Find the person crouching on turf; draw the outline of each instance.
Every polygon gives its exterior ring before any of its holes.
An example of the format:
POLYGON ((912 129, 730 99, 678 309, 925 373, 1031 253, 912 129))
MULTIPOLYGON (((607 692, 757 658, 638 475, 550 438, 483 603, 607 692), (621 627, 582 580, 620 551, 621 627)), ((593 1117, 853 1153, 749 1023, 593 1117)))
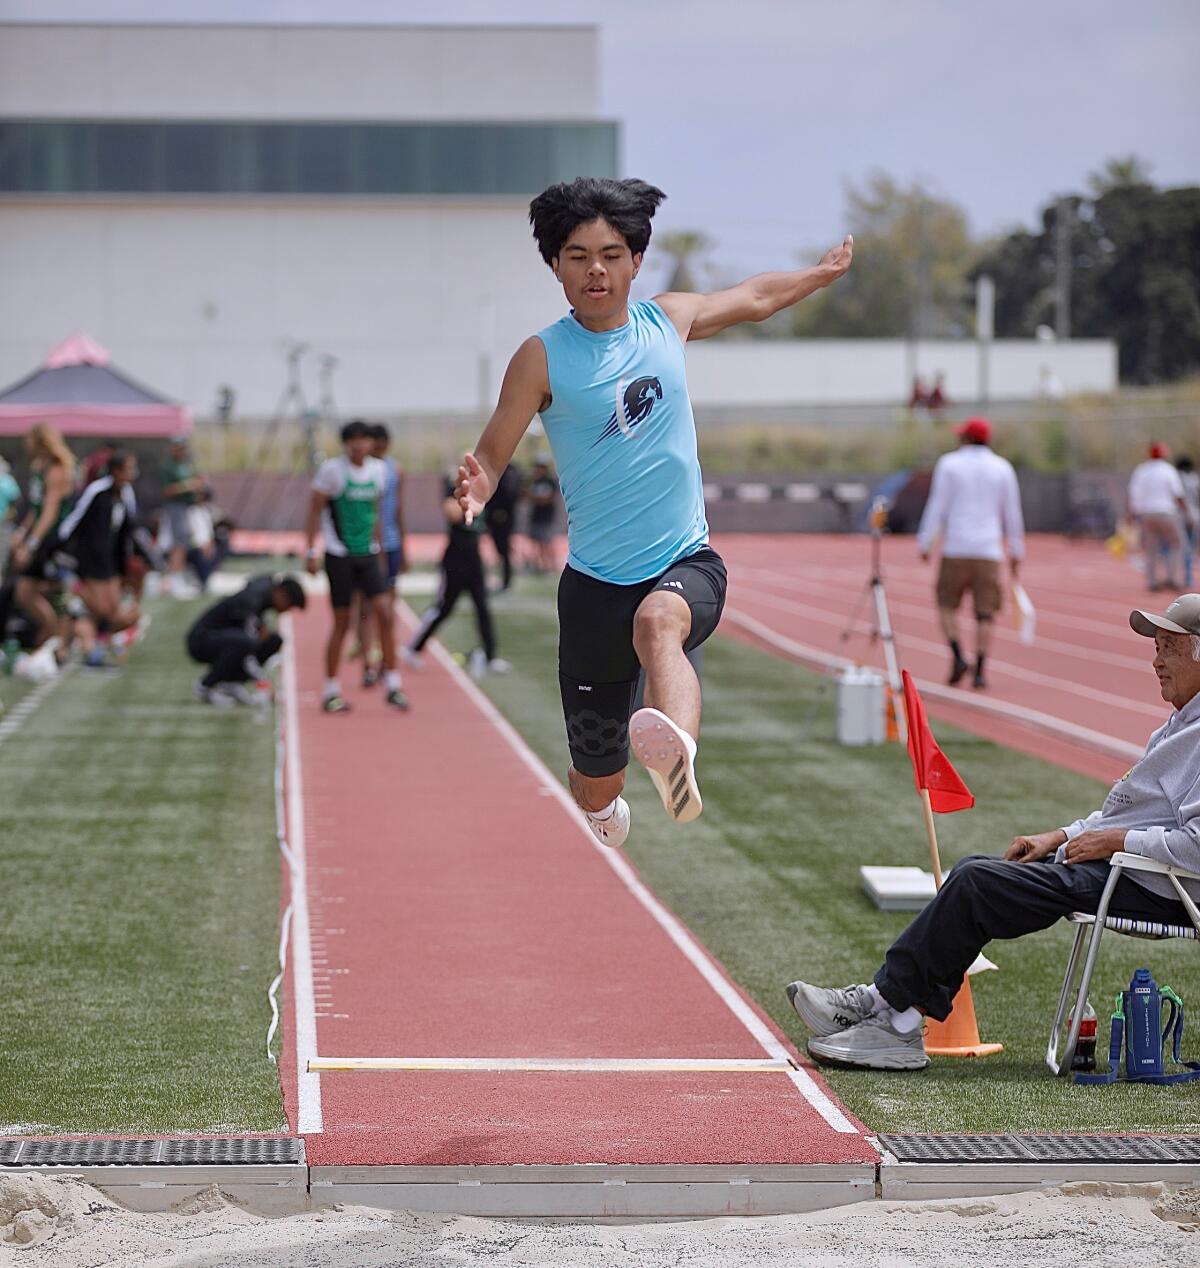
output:
POLYGON ((343 646, 350 626, 353 595, 359 592, 363 603, 370 604, 380 640, 387 705, 406 711, 409 706, 395 665, 394 598, 381 564, 382 528, 380 505, 388 484, 385 465, 372 455, 374 436, 371 424, 355 419, 341 428, 344 455, 324 461, 314 477, 306 530, 307 570, 311 575, 318 571, 318 555, 314 545, 318 524, 323 532, 326 569, 334 620, 326 647, 323 710, 330 714, 350 711, 350 703, 342 696, 338 673, 343 646))
POLYGON ((468 664, 473 677, 480 678, 486 671, 506 673, 512 666, 496 656, 496 645, 479 545, 484 525, 484 514, 476 515, 468 522, 456 496, 456 476, 452 475, 446 482, 442 507, 448 530, 448 542, 441 564, 441 576, 437 598, 424 614, 411 643, 401 651, 405 662, 419 668, 422 664, 421 652, 428 640, 452 611, 463 591, 469 592, 475 607, 481 647, 472 652, 468 664))
POLYGON ((241 591, 218 602, 203 613, 187 631, 185 647, 193 660, 209 666, 208 672, 195 683, 195 695, 204 702, 219 706, 254 703, 254 696, 243 686, 248 679, 261 677, 266 663, 280 651, 284 640, 265 620, 268 610, 281 614, 294 609, 305 610, 306 595, 298 579, 292 576, 265 574, 253 577, 241 591))
MULTIPOLYGON (((1121 851, 1200 872, 1200 671, 1200 594, 1182 594, 1161 615, 1134 610, 1128 620, 1135 633, 1155 640, 1154 668, 1162 697, 1176 710, 1151 737, 1141 759, 1113 787, 1101 808, 1063 828, 1015 838, 1002 857, 972 856, 957 863, 936 895, 894 943, 872 982, 831 990, 795 980, 786 989, 795 1010, 812 1035, 807 1049, 819 1062, 883 1070, 921 1069, 928 1064, 922 1037, 923 1015, 945 1020, 968 968, 991 939, 1012 939, 1049 927, 1071 912, 1095 913, 1110 875, 1110 856, 1121 851)), ((1108 915, 1190 926, 1189 916, 1167 877, 1135 871, 1118 879, 1108 915)), ((1184 882, 1192 896, 1200 901, 1200 884, 1184 882)))

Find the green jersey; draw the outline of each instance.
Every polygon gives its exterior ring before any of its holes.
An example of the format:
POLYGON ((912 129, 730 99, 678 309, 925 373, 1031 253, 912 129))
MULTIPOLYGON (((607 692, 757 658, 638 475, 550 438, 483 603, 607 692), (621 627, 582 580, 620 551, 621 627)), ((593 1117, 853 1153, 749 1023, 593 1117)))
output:
POLYGON ((375 536, 380 503, 386 484, 386 468, 379 459, 368 457, 361 466, 355 466, 344 456, 324 461, 313 481, 312 488, 325 495, 328 501, 321 516, 326 553, 341 556, 377 553, 379 546, 375 536))
MULTIPOLYGON (((161 467, 161 480, 164 488, 176 484, 185 482, 194 478, 195 470, 191 461, 187 459, 177 460, 168 458, 161 467)), ((195 493, 190 490, 173 494, 168 500, 183 505, 192 505, 195 501, 195 493)))

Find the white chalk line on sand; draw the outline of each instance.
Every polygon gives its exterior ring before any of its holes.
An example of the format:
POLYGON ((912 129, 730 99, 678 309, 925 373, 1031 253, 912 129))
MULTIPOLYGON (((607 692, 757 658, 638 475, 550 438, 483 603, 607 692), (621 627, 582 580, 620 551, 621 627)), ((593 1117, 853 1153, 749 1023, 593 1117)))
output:
POLYGON ((787 1073, 795 1067, 793 1062, 771 1059, 723 1058, 618 1058, 456 1057, 322 1057, 310 1062, 310 1068, 326 1072, 364 1072, 375 1071, 493 1073, 660 1073, 664 1072, 787 1073))
MULTIPOLYGON (((858 1129, 804 1068, 792 1066, 789 1051, 711 960, 692 935, 673 914, 669 912, 636 875, 619 851, 601 846, 591 832, 581 811, 531 748, 436 639, 428 645, 433 654, 534 775, 543 789, 556 798, 589 843, 661 928, 771 1059, 789 1062, 788 1077, 812 1109, 836 1132, 859 1135, 858 1129)), ((411 609, 402 605, 410 622, 417 620, 411 609)))
POLYGON ((309 1061, 317 1057, 317 1029, 309 912, 307 890, 305 825, 301 776, 297 678, 294 649, 294 622, 289 614, 281 619, 281 631, 284 637, 283 678, 285 733, 286 795, 288 858, 290 871, 292 970, 295 1022, 295 1044, 298 1111, 296 1129, 301 1135, 323 1132, 320 1074, 309 1070, 309 1061))
MULTIPOLYGON (((922 695, 1039 730, 1122 761, 1138 761, 1144 753, 1143 749, 1129 742, 1093 731, 1026 707, 967 694, 938 684, 918 680, 917 685, 922 695)), ((793 659, 824 672, 837 671, 857 664, 850 659, 804 645, 779 633, 766 624, 735 608, 726 607, 722 619, 740 627, 793 659)))
POLYGON ((18 732, 52 692, 68 677, 76 671, 77 663, 71 663, 61 669, 52 676, 41 683, 0 718, 0 744, 18 732))

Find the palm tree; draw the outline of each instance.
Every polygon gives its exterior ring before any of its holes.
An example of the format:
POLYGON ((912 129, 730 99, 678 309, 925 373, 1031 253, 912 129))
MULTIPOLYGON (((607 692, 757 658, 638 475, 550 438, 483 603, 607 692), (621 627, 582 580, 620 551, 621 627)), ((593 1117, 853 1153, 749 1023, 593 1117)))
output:
POLYGON ((1100 169, 1089 174, 1088 183, 1094 197, 1099 197, 1116 189, 1150 185, 1150 165, 1134 153, 1126 156, 1107 159, 1100 169))
POLYGON ((665 289, 670 292, 692 292, 698 288, 693 269, 693 265, 696 259, 711 250, 713 244, 711 239, 700 230, 682 230, 665 233, 655 239, 656 246, 673 261, 671 273, 665 289))

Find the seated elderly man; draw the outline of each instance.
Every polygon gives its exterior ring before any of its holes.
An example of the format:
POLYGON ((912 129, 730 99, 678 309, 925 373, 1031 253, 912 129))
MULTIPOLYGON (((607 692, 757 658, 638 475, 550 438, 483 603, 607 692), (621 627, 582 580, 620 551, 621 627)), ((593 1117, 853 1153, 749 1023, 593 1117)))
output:
MULTIPOLYGON (((959 861, 938 893, 890 948, 872 983, 827 990, 797 980, 786 988, 794 1008, 813 1036, 807 1049, 819 1062, 882 1070, 923 1069, 928 1063, 922 1038, 923 1016, 945 1020, 969 965, 992 938, 1012 939, 1048 927, 1072 911, 1095 913, 1110 872, 1108 859, 1120 850, 1200 872, 1200 594, 1184 594, 1159 615, 1134 610, 1129 619, 1134 632, 1155 639, 1154 668, 1163 698, 1176 710, 1152 736, 1142 757, 1111 789, 1102 808, 1068 826, 1014 839, 1001 859, 975 855, 959 861)), ((1134 871, 1120 878, 1110 903, 1110 915, 1187 925, 1188 915, 1165 876, 1134 871)), ((1189 893, 1200 899, 1200 886, 1189 884, 1189 893)))

